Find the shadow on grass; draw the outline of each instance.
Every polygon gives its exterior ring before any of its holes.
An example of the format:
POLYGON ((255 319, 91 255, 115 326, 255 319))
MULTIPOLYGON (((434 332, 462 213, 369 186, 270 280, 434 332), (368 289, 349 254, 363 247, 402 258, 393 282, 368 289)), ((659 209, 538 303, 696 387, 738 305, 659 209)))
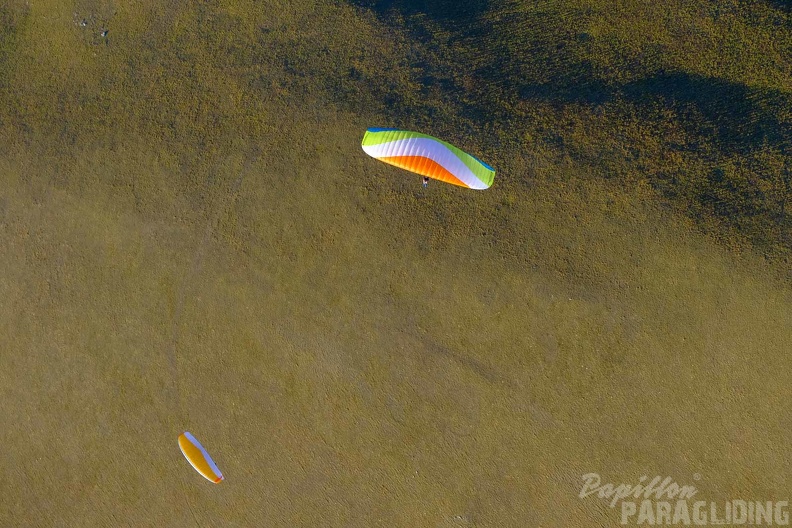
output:
POLYGON ((625 98, 639 106, 660 103, 675 110, 691 135, 709 136, 721 151, 729 153, 745 153, 765 146, 780 147, 792 145, 791 123, 780 121, 777 113, 778 109, 792 107, 792 97, 777 90, 758 89, 714 78, 709 78, 682 72, 660 74, 620 87, 619 91, 625 98))
MULTIPOLYGON (((566 107, 609 108, 610 122, 597 122, 597 126, 619 125, 621 111, 651 120, 660 118, 659 111, 671 117, 687 135, 686 156, 708 166, 708 177, 664 179, 660 172, 646 175, 667 197, 683 203, 693 217, 716 217, 761 243, 780 243, 790 251, 788 203, 792 202, 789 167, 777 168, 778 157, 792 151, 792 94, 681 71, 665 71, 658 59, 664 50, 649 51, 630 67, 629 77, 637 81, 621 82, 607 78, 608 64, 592 64, 592 37, 586 31, 587 11, 551 6, 508 7, 482 0, 466 3, 464 9, 452 1, 350 0, 352 4, 373 10, 385 23, 400 25, 429 51, 410 59, 411 64, 419 73, 416 78, 425 97, 405 103, 397 87, 381 91, 395 122, 446 107, 447 116, 455 116, 454 125, 511 130, 520 119, 519 108, 531 108, 531 102, 549 104, 560 109, 566 107), (735 171, 730 165, 735 158, 741 158, 749 169, 735 171), (759 160, 765 152, 773 152, 775 167, 759 160), (432 50, 438 47, 452 53, 436 58, 432 50), (444 31, 435 37, 438 27, 444 31)), ((788 9, 789 2, 769 0, 775 8, 788 9)), ((680 165, 677 169, 683 174, 692 167, 680 165)), ((658 167, 664 166, 660 160, 653 160, 658 167)))
MULTIPOLYGON (((436 87, 448 100, 461 101, 460 110, 465 118, 490 122, 509 118, 510 104, 519 101, 543 101, 558 106, 574 104, 596 107, 618 100, 632 104, 640 111, 658 107, 672 109, 680 119, 689 134, 705 138, 725 154, 744 154, 758 148, 784 148, 792 145, 791 123, 779 119, 778 108, 792 108, 792 95, 775 90, 755 88, 713 77, 706 77, 679 71, 656 71, 635 82, 620 84, 603 79, 585 57, 590 36, 579 31, 575 22, 546 13, 517 17, 505 26, 509 31, 500 32, 500 27, 492 27, 484 13, 500 15, 488 0, 458 3, 451 0, 350 0, 353 4, 371 9, 387 22, 393 22, 396 14, 407 20, 406 27, 417 40, 431 40, 431 28, 423 22, 424 16, 452 31, 454 45, 473 48, 467 56, 487 58, 471 68, 469 82, 464 82, 465 75, 447 65, 418 60, 413 65, 423 72, 417 79, 427 92, 436 87)), ((401 102, 394 94, 386 94, 390 108, 401 102)))
POLYGON ((777 9, 787 12, 792 12, 792 0, 767 0, 768 4, 769 4, 777 9))
POLYGON ((406 17, 423 14, 437 22, 446 23, 463 23, 487 11, 491 0, 467 0, 463 1, 455 0, 352 0, 351 4, 370 9, 381 16, 387 16, 393 13, 398 13, 406 17))
MULTIPOLYGON (((780 119, 778 109, 792 107, 792 95, 776 90, 754 88, 741 84, 684 72, 660 72, 639 81, 617 85, 609 85, 591 75, 576 75, 544 85, 522 85, 516 88, 522 98, 548 101, 560 105, 575 103, 595 107, 617 99, 628 102, 640 110, 658 107, 673 109, 690 136, 705 138, 725 154, 745 154, 763 147, 788 148, 792 143, 792 123, 780 119)), ((582 65, 580 70, 590 69, 587 65, 582 65)))
POLYGON ((30 8, 27 4, 23 5, 19 4, 0 5, 0 86, 4 85, 7 74, 8 64, 11 60, 17 51, 19 35, 27 21, 29 17, 30 8))
MULTIPOLYGON (((789 118, 792 107, 792 95, 778 90, 757 88, 720 79, 681 72, 660 72, 637 81, 623 84, 607 85, 592 75, 573 75, 540 86, 522 85, 515 88, 523 99, 544 101, 560 106, 574 104, 595 107, 614 101, 626 104, 649 121, 658 109, 670 110, 690 141, 686 148, 688 155, 703 159, 710 168, 705 178, 674 178, 670 182, 659 173, 647 174, 649 182, 667 197, 684 205, 689 215, 699 221, 714 219, 746 237, 759 247, 775 252, 779 247, 788 252, 792 250, 792 218, 787 211, 792 200, 792 168, 788 162, 782 167, 767 165, 759 160, 765 152, 774 152, 777 160, 792 151, 792 123, 789 118), (734 159, 740 159, 745 165, 744 170, 735 170, 732 166, 734 159), (713 147, 698 152, 703 144, 713 147)), ((576 71, 585 71, 586 65, 576 71)))

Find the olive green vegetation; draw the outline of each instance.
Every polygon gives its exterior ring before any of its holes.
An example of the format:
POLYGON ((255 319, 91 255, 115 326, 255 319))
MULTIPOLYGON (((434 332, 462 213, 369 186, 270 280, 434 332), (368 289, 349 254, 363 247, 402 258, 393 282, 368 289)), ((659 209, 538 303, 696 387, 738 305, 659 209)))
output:
POLYGON ((583 473, 598 472, 606 483, 636 483, 642 475, 659 475, 698 488, 697 500, 786 500, 790 484, 789 344, 792 340, 792 291, 789 283, 791 42, 790 13, 783 2, 469 2, 461 11, 449 2, 254 1, 183 3, 10 0, 0 8, 0 412, 0 526, 611 526, 620 514, 597 497, 578 498, 583 473), (440 135, 498 169, 493 188, 477 193, 421 180, 364 156, 358 145, 366 126, 395 126, 440 135), (228 480, 215 487, 193 472, 178 452, 176 436, 188 429, 209 449, 228 480))
MULTIPOLYGON (((396 111, 421 117, 415 123, 425 127, 450 122, 446 134, 459 136, 488 134, 496 138, 497 152, 487 153, 501 165, 518 148, 545 149, 555 158, 568 158, 593 177, 610 179, 622 185, 646 181, 705 230, 726 244, 755 247, 760 253, 788 261, 792 247, 792 160, 792 20, 789 13, 767 2, 626 2, 615 8, 612 1, 524 2, 472 2, 456 16, 452 1, 433 3, 433 9, 420 11, 397 1, 369 1, 388 20, 406 17, 403 26, 410 37, 433 42, 409 59, 416 76, 413 93, 393 95, 396 111)), ((377 85, 378 70, 362 76, 377 85)), ((387 88, 377 94, 382 101, 388 98, 387 88)))

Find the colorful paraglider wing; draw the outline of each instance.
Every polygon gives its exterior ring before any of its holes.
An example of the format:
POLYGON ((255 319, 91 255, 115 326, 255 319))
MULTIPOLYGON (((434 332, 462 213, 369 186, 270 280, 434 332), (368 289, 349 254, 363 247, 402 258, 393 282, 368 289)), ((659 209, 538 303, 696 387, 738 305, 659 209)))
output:
POLYGON ((379 160, 430 178, 472 189, 487 189, 492 185, 495 173, 493 168, 450 144, 425 134, 394 129, 382 128, 369 128, 363 137, 362 148, 367 154, 379 160))
POLYGON ((179 446, 185 457, 197 472, 212 482, 218 483, 225 479, 219 469, 204 448, 192 434, 188 432, 184 432, 178 438, 179 446))

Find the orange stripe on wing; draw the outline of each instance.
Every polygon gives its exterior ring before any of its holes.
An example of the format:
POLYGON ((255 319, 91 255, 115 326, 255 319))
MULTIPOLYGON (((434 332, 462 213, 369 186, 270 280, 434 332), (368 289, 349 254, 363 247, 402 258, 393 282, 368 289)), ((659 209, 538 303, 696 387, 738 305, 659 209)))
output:
POLYGON ((441 165, 433 160, 429 158, 421 156, 396 156, 379 158, 379 160, 404 169, 448 183, 468 188, 470 187, 455 176, 441 165))

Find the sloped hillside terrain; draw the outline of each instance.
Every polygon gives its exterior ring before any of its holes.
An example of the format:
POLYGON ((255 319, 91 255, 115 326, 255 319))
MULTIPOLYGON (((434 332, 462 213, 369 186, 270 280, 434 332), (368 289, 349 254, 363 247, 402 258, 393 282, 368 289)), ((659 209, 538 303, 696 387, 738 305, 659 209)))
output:
POLYGON ((790 484, 789 344, 792 340, 791 238, 792 38, 789 9, 784 2, 466 2, 292 0, 179 2, 11 1, 0 7, 0 438, 0 526, 613 526, 621 511, 596 496, 578 497, 587 472, 615 484, 655 475, 698 488, 697 501, 786 500, 790 484), (359 147, 369 125, 419 130, 454 143, 498 169, 494 186, 480 193, 434 182, 423 190, 420 178, 370 159, 359 147), (210 452, 227 479, 217 487, 203 480, 182 458, 175 439, 189 429, 210 452))

